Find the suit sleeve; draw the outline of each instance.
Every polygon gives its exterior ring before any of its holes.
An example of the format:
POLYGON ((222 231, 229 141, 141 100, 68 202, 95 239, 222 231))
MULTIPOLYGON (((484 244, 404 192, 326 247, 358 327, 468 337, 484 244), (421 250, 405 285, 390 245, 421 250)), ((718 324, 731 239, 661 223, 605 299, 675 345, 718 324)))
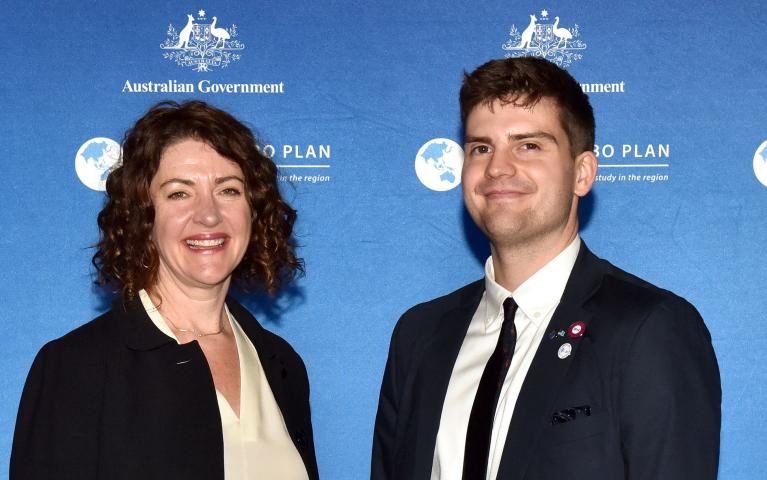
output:
POLYGON ((37 355, 29 372, 22 394, 15 428, 10 461, 10 480, 91 479, 97 477, 98 405, 100 396, 97 388, 99 375, 84 362, 70 362, 61 354, 54 341, 45 346, 37 355))
POLYGON ((371 480, 394 480, 393 473, 396 438, 396 431, 400 393, 398 386, 399 375, 397 371, 400 363, 397 358, 398 350, 398 344, 397 340, 401 319, 392 335, 380 393, 374 431, 371 471, 371 480))
POLYGON ((658 306, 650 313, 635 333, 620 371, 620 395, 619 400, 621 443, 625 464, 626 478, 633 480, 692 478, 699 480, 717 479, 721 414, 721 392, 719 372, 709 332, 695 308, 683 300, 675 299, 658 306))

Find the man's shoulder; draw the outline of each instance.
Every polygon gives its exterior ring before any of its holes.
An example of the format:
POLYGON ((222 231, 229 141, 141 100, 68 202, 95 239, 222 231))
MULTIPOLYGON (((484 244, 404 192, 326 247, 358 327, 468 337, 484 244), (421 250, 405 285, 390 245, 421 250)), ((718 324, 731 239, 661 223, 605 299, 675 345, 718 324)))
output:
POLYGON ((466 302, 471 300, 481 294, 484 290, 484 278, 463 286, 447 294, 418 304, 410 308, 405 315, 426 313, 424 314, 444 312, 464 306, 466 302))
POLYGON ((447 314, 459 309, 467 309, 477 305, 484 289, 484 279, 480 279, 445 295, 417 304, 406 311, 399 320, 396 328, 401 331, 424 330, 430 330, 437 327, 447 314))
POLYGON ((605 260, 599 259, 603 274, 600 287, 589 300, 588 305, 599 310, 603 314, 609 315, 614 318, 645 318, 650 312, 663 313, 668 313, 671 318, 700 317, 694 306, 684 298, 669 290, 660 287, 640 277, 622 269, 605 260))

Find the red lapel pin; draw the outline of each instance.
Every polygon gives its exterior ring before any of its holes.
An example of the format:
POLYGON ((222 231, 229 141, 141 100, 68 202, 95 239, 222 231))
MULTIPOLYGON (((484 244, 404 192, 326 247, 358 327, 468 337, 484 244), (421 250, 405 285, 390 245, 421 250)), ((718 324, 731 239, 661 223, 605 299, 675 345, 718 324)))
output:
POLYGON ((585 333, 586 327, 585 322, 579 321, 570 325, 567 333, 570 338, 577 338, 581 337, 585 333))

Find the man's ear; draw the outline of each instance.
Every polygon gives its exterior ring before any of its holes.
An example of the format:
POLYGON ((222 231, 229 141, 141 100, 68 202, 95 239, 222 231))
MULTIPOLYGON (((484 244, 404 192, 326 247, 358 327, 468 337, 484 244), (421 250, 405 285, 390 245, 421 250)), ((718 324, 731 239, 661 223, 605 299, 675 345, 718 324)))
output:
POLYGON ((579 197, 584 197, 591 189, 595 180, 598 166, 598 161, 595 155, 592 151, 584 151, 575 158, 574 167, 575 171, 574 180, 574 193, 579 197))

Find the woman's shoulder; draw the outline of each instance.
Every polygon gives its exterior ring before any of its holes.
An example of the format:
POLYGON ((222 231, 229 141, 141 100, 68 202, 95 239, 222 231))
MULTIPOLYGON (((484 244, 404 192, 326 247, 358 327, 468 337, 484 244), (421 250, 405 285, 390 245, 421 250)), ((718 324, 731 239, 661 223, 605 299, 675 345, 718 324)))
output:
POLYGON ((104 354, 108 328, 106 328, 111 316, 106 312, 95 319, 44 345, 34 358, 27 377, 21 402, 20 416, 29 409, 35 410, 37 404, 44 405, 40 408, 53 408, 57 404, 61 409, 65 405, 88 398, 95 397, 93 388, 104 375, 105 367, 104 354))
POLYGON ((60 337, 50 341, 43 346, 38 356, 49 357, 53 356, 60 360, 73 359, 85 359, 97 355, 101 356, 108 349, 119 344, 124 335, 120 317, 126 313, 118 308, 114 308, 77 327, 60 337))
POLYGON ((50 341, 41 348, 37 356, 57 361, 63 361, 91 357, 100 353, 109 341, 113 314, 111 310, 104 313, 58 338, 50 341))
POLYGON ((99 412, 103 405, 104 387, 108 371, 110 345, 117 345, 112 332, 119 319, 110 311, 45 344, 37 354, 29 370, 20 401, 14 436, 11 464, 12 478, 55 478, 54 471, 63 477, 73 478, 71 469, 76 468, 80 470, 78 478, 95 478, 95 474, 87 473, 97 450, 99 412))

